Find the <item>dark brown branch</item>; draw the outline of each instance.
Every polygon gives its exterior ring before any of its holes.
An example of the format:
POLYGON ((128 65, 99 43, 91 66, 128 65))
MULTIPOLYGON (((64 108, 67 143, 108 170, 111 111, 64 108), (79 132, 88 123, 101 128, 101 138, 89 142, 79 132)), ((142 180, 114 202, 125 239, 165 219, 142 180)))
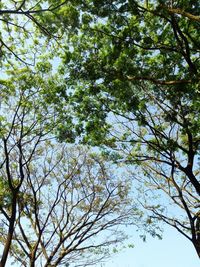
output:
POLYGON ((200 22, 200 16, 197 16, 185 11, 185 10, 178 8, 172 8, 164 6, 161 6, 165 9, 170 13, 173 14, 178 14, 184 17, 186 17, 194 21, 200 22))
POLYGON ((126 78, 130 81, 138 81, 136 80, 143 81, 147 81, 152 82, 159 85, 169 85, 174 86, 172 85, 187 84, 192 83, 195 81, 193 80, 184 80, 186 79, 180 80, 168 80, 170 81, 162 80, 158 80, 154 78, 145 76, 131 76, 127 75, 126 78))

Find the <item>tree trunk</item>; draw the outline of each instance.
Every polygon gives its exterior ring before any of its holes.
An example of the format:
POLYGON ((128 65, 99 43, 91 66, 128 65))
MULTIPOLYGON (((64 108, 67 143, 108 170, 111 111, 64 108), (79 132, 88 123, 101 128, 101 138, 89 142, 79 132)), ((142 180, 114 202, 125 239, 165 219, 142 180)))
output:
POLYGON ((16 216, 16 207, 17 203, 16 198, 17 200, 17 194, 15 193, 13 197, 12 204, 12 209, 11 216, 9 222, 9 227, 7 237, 4 248, 2 257, 0 263, 0 267, 4 267, 6 264, 7 259, 10 248, 12 241, 14 229, 15 220, 16 216))
POLYGON ((200 240, 197 240, 197 241, 193 243, 197 253, 197 254, 200 259, 200 240))

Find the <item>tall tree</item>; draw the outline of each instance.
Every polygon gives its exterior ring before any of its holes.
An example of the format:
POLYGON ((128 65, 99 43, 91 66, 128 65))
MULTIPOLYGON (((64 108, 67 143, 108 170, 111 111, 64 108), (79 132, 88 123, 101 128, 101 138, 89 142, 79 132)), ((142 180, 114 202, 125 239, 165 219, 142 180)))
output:
POLYGON ((41 104, 42 99, 39 85, 42 80, 40 75, 36 76, 30 71, 25 69, 21 70, 14 70, 15 77, 11 76, 11 78, 6 80, 1 80, 1 134, 1 187, 1 203, 0 207, 1 213, 1 219, 4 219, 6 223, 6 234, 1 241, 4 246, 0 266, 5 266, 12 241, 18 210, 18 203, 20 190, 25 178, 25 163, 31 161, 38 145, 48 132, 52 130, 55 124, 54 119, 55 114, 41 104))
POLYGON ((1 267, 5 266, 9 259, 14 259, 17 266, 64 266, 73 265, 75 261, 78 265, 93 264, 107 256, 109 247, 123 241, 125 236, 120 230, 120 225, 133 223, 133 216, 138 214, 130 197, 130 184, 122 179, 113 172, 108 171, 109 166, 105 162, 103 158, 82 148, 69 148, 69 146, 57 143, 55 139, 56 127, 59 122, 58 111, 50 104, 46 104, 49 98, 54 99, 63 85, 56 75, 48 77, 51 72, 48 63, 42 63, 38 66, 38 73, 27 68, 8 73, 7 80, 1 80, 0 152, 1 156, 0 175, 0 206, 1 234, 0 241, 2 252, 0 263, 1 267), (39 72, 42 66, 43 72, 39 72))
POLYGON ((121 180, 108 172, 108 168, 101 157, 90 155, 85 149, 77 148, 70 149, 64 146, 57 146, 55 147, 47 145, 49 152, 45 148, 40 155, 40 160, 44 156, 45 162, 38 164, 38 160, 29 165, 30 172, 26 181, 21 188, 18 206, 19 208, 11 249, 11 254, 15 259, 16 265, 25 266, 64 266, 67 264, 71 266, 85 266, 92 265, 102 260, 109 256, 109 247, 111 248, 122 242, 125 237, 120 230, 120 225, 127 223, 131 223, 134 210, 130 205, 131 201, 128 196, 129 186, 126 182, 121 180))
MULTIPOLYGON (((82 25, 78 36, 73 36, 64 58, 67 68, 63 66, 63 71, 67 70, 67 80, 71 87, 68 97, 71 101, 74 112, 77 134, 81 133, 82 142, 88 142, 96 145, 103 144, 108 148, 118 151, 118 161, 135 164, 144 172, 139 179, 144 181, 144 185, 154 193, 162 191, 168 198, 169 202, 168 209, 160 204, 161 199, 151 201, 147 199, 142 205, 152 211, 150 223, 153 218, 158 218, 174 227, 192 242, 200 257, 199 212, 199 197, 200 193, 199 170, 199 131, 200 127, 199 108, 199 57, 200 45, 198 37, 200 4, 195 1, 157 1, 89 1, 83 6, 82 25), (171 213, 167 212, 173 203, 171 213), (173 214, 173 210, 180 210, 173 214)), ((65 138, 63 132, 61 137, 65 138)))

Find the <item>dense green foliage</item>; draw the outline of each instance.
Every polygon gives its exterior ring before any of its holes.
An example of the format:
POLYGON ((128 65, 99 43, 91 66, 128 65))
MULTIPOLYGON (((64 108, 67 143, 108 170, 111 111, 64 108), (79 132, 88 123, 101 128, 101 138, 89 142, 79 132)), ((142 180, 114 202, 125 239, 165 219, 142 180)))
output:
MULTIPOLYGON (((93 141, 98 142, 99 133, 95 135, 96 130, 95 127, 104 124, 106 115, 109 110, 116 110, 124 112, 137 110, 139 106, 146 101, 146 98, 138 95, 143 85, 150 87, 158 94, 163 90, 168 92, 168 98, 175 99, 178 92, 191 94, 198 89, 199 78, 198 74, 199 64, 199 52, 200 46, 198 38, 199 25, 199 21, 172 12, 170 5, 171 1, 163 3, 162 1, 148 1, 148 5, 142 1, 89 1, 88 6, 85 7, 85 12, 82 17, 84 22, 81 27, 79 36, 74 35, 64 58, 67 74, 70 67, 70 77, 73 81, 73 103, 78 103, 79 113, 75 114, 80 117, 81 122, 83 116, 87 117, 86 132, 90 132, 90 138, 94 135, 93 141), (162 85, 170 85, 169 87, 161 86, 162 85), (76 80, 76 89, 74 84, 76 80)), ((190 12, 195 15, 199 8, 198 4, 191 1, 174 1, 173 8, 184 8, 185 11, 190 12)))
MULTIPOLYGON (((48 1, 25 1, 2 1, 0 5, 0 18, 2 30, 0 38, 1 46, 1 59, 4 75, 0 82, 2 103, 0 120, 1 124, 0 133, 3 162, 1 166, 2 174, 0 195, 1 199, 0 203, 1 215, 6 218, 8 226, 4 253, 0 266, 4 266, 10 247, 14 256, 20 253, 18 240, 24 239, 27 255, 33 255, 30 266, 34 266, 39 246, 43 246, 39 239, 35 235, 35 248, 23 236, 23 230, 15 240, 13 249, 11 243, 14 236, 14 225, 20 221, 20 216, 27 216, 26 220, 33 221, 29 213, 33 207, 27 204, 28 212, 21 208, 19 200, 24 198, 21 189, 27 190, 30 198, 35 197, 35 221, 39 219, 35 187, 31 185, 28 174, 25 180, 23 173, 32 163, 32 157, 38 163, 40 155, 36 154, 37 140, 55 135, 60 142, 73 142, 101 146, 104 159, 114 161, 117 167, 122 163, 127 165, 135 187, 139 187, 137 192, 141 207, 148 212, 144 216, 145 229, 155 235, 154 223, 161 220, 175 228, 193 243, 198 255, 200 255, 200 183, 199 178, 200 110, 200 82, 199 75, 200 43, 198 35, 200 28, 200 4, 193 0, 151 0, 147 1, 137 0, 100 1, 96 0, 48 1), (31 68, 21 68, 22 63, 26 65, 33 64, 31 68), (29 152, 29 161, 25 161, 29 152)), ((40 184, 39 189, 48 186, 52 179, 58 180, 54 173, 49 175, 48 184, 40 184)), ((65 198, 74 193, 71 191, 63 193, 65 198)), ((85 192, 88 198, 91 193, 89 186, 85 192)), ((26 266, 26 257, 22 252, 22 257, 26 266)), ((45 180, 43 179, 35 180, 36 184, 45 180)), ((38 168, 34 164, 33 173, 38 168)), ((42 146, 42 153, 46 151, 42 146)))
POLYGON ((84 8, 82 17, 83 21, 78 35, 72 36, 63 61, 67 67, 60 68, 66 73, 69 87, 68 98, 73 106, 77 133, 82 142, 97 145, 104 145, 113 160, 134 164, 140 171, 134 176, 142 182, 142 188, 149 188, 154 195, 162 191, 161 199, 151 201, 150 195, 144 198, 142 205, 151 212, 151 218, 162 220, 174 227, 191 241, 192 241, 198 254, 200 250, 199 219, 199 197, 200 193, 199 170, 200 117, 199 109, 200 105, 199 84, 199 59, 200 45, 198 35, 200 25, 199 16, 200 7, 198 1, 88 1, 84 8), (169 201, 167 205, 161 202, 165 195, 169 201), (175 208, 169 209, 170 202, 175 208))
POLYGON ((55 51, 61 47, 60 42, 64 33, 70 34, 70 32, 74 32, 79 23, 79 13, 72 3, 75 1, 55 0, 57 1, 49 0, 44 0, 40 1, 32 0, 13 1, 9 0, 3 0, 0 4, 0 25, 1 29, 0 40, 0 52, 1 62, 6 62, 11 66, 13 65, 15 60, 22 63, 30 65, 34 65, 39 55, 44 54, 49 50, 48 58, 55 57, 55 51))

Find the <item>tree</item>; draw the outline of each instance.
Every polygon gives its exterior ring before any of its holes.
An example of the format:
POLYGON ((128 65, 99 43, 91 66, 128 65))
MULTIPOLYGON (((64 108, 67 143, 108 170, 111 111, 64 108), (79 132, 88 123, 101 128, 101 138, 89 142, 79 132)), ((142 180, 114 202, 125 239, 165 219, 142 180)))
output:
POLYGON ((50 147, 49 151, 44 151, 44 155, 45 161, 40 167, 38 163, 29 164, 29 169, 32 168, 26 183, 24 183, 19 193, 18 206, 18 212, 16 220, 16 224, 10 253, 21 266, 63 266, 67 263, 71 266, 77 266, 94 264, 109 255, 108 247, 114 245, 123 241, 125 237, 117 228, 125 223, 130 223, 134 214, 133 210, 130 206, 130 200, 127 196, 128 184, 124 181, 117 180, 114 176, 107 173, 107 169, 104 165, 103 161, 96 156, 90 157, 87 152, 80 148, 73 152, 66 148, 57 146, 55 150, 50 147), (56 163, 54 157, 57 156, 56 163))
POLYGON ((1 186, 0 193, 1 197, 0 204, 1 235, 0 240, 2 251, 0 266, 5 266, 8 258, 14 259, 15 264, 23 266, 76 266, 93 264, 107 256, 109 248, 123 241, 125 236, 120 230, 120 225, 134 223, 133 215, 139 215, 130 197, 130 183, 116 175, 105 162, 103 158, 85 148, 74 148, 64 144, 59 144, 55 139, 55 127, 58 122, 56 109, 51 105, 46 105, 50 84, 53 95, 54 90, 58 91, 61 86, 55 76, 48 79, 49 69, 42 73, 35 73, 30 69, 26 68, 22 70, 14 70, 14 78, 11 72, 5 81, 1 80, 1 111, 0 148, 1 157, 0 180, 1 186))
MULTIPOLYGON (((152 189, 153 194, 162 190, 173 203, 172 213, 178 207, 186 218, 182 220, 182 216, 167 214, 163 207, 156 205, 155 199, 141 204, 152 212, 147 221, 150 225, 155 217, 161 219, 174 227, 187 237, 193 244, 199 256, 199 175, 198 170, 199 136, 199 50, 200 45, 198 40, 199 24, 199 3, 193 0, 155 1, 125 1, 121 0, 115 1, 106 0, 102 1, 81 1, 65 2, 54 11, 50 1, 46 12, 44 8, 47 2, 33 10, 29 7, 25 9, 28 2, 23 0, 20 11, 17 5, 14 9, 14 15, 9 12, 9 23, 13 17, 32 15, 33 28, 37 30, 47 24, 48 32, 62 33, 65 52, 62 56, 64 65, 60 67, 60 73, 66 74, 66 80, 69 90, 62 83, 56 86, 58 78, 50 80, 41 92, 43 97, 39 105, 57 113, 52 117, 47 126, 57 125, 57 135, 59 140, 72 141, 76 140, 95 145, 102 144, 118 153, 107 152, 114 160, 134 164, 142 171, 140 181, 144 180, 146 190, 152 189), (64 28, 71 20, 73 25, 69 35, 65 34, 64 28), (75 27, 77 32, 72 34, 75 27), (68 23, 64 19, 69 18, 68 23), (77 13, 78 8, 81 12, 77 13)), ((44 84, 38 76, 32 75, 24 82, 32 87, 36 77, 37 88, 44 84)), ((44 74, 51 68, 50 64, 42 62, 38 64, 37 69, 44 74)), ((43 35, 35 36, 36 42, 43 42, 47 32, 43 35)))
POLYGON ((15 76, 5 80, 1 80, 1 160, 1 197, 2 201, 0 206, 1 214, 4 218, 7 226, 6 231, 6 235, 1 241, 4 245, 0 266, 5 266, 12 240, 18 211, 18 203, 21 186, 24 182, 25 176, 24 164, 30 162, 38 145, 45 136, 47 132, 52 130, 55 125, 53 122, 54 113, 42 106, 42 98, 40 94, 40 87, 38 87, 41 82, 41 76, 37 76, 27 69, 22 70, 14 70, 15 76))
POLYGON ((167 208, 159 203, 162 198, 154 199, 152 203, 148 197, 142 205, 152 212, 148 220, 148 224, 155 218, 163 221, 174 227, 192 242, 199 257, 200 255, 199 214, 199 197, 200 193, 199 170, 199 131, 200 127, 199 108, 199 51, 200 45, 198 40, 199 18, 198 14, 200 9, 199 4, 195 1, 163 1, 88 1, 83 8, 83 23, 78 36, 73 36, 65 55, 64 60, 67 68, 67 80, 71 87, 68 97, 71 101, 77 125, 74 131, 82 132, 81 138, 82 142, 98 145, 102 144, 107 147, 109 153, 115 160, 135 164, 142 172, 137 173, 138 178, 149 192, 156 193, 162 191, 170 202, 167 208), (117 154, 113 154, 112 150, 117 151, 117 154), (73 50, 69 48, 73 45, 73 50))
POLYGON ((1 25, 0 46, 0 51, 1 61, 8 61, 11 67, 16 59, 20 63, 31 65, 35 64, 38 55, 45 53, 47 46, 49 51, 53 51, 53 56, 55 56, 55 51, 59 49, 61 37, 63 36, 64 32, 69 34, 71 31, 75 32, 75 26, 77 26, 79 22, 79 13, 72 1, 50 1, 52 0, 32 1, 28 0, 16 1, 7 0, 5 1, 1 1, 0 6, 0 21, 1 25))

